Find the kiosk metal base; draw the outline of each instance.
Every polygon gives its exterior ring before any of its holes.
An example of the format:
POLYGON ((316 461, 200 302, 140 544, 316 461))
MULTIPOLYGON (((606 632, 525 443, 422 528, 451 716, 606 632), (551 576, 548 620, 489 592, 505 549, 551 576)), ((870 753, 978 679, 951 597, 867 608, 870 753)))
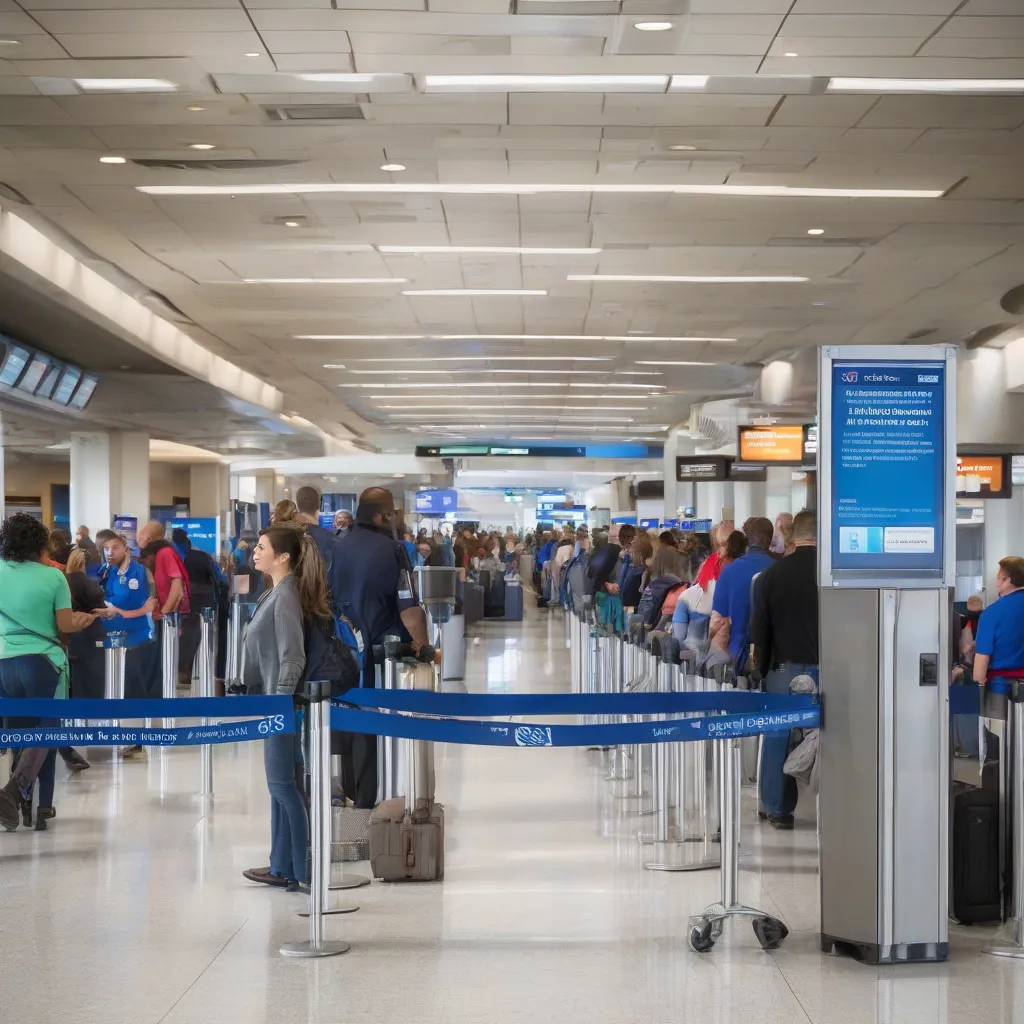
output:
POLYGON ((948 958, 948 943, 905 943, 889 946, 843 939, 823 933, 820 937, 820 949, 825 953, 841 956, 846 956, 868 965, 943 962, 948 958))
POLYGON ((347 954, 351 948, 349 944, 338 941, 325 941, 315 946, 310 941, 288 943, 281 947, 279 951, 281 956, 300 958, 319 958, 347 954))

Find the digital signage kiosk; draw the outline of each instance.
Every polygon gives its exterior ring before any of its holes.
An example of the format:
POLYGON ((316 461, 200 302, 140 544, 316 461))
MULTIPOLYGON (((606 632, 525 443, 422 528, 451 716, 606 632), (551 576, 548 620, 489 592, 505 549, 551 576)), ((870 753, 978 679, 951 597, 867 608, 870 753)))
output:
POLYGON ((819 504, 820 670, 823 710, 820 767, 821 948, 876 963, 944 960, 947 952, 949 765, 948 740, 949 620, 954 571, 956 456, 955 431, 955 349, 887 347, 822 348, 819 379, 819 504))

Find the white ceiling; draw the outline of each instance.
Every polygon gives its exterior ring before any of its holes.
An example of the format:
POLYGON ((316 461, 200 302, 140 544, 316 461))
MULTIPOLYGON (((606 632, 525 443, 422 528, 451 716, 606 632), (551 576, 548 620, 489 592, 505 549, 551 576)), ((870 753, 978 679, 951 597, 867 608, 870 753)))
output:
POLYGON ((1001 294, 1024 280, 1024 95, 821 95, 828 76, 1024 79, 1024 3, 1016 0, 519 0, 131 0, 0 0, 0 53, 0 180, 24 195, 42 215, 185 311, 198 341, 285 391, 288 406, 316 422, 346 424, 374 439, 412 428, 419 436, 658 437, 698 400, 750 392, 761 361, 826 342, 893 343, 925 330, 929 342, 960 340, 982 326, 1020 321, 998 307, 1001 294), (762 185, 813 188, 940 189, 941 199, 825 198, 569 193, 487 195, 334 193, 157 197, 137 190, 152 185, 332 184, 762 185), (679 93, 424 93, 424 74, 710 74, 706 90, 679 93), (735 285, 571 282, 569 274, 806 275, 808 283, 735 285), (385 254, 378 245, 599 248, 591 255, 385 254), (171 94, 82 95, 72 78, 162 78, 180 87, 171 94), (265 107, 295 104, 352 104, 361 120, 274 122, 265 107), (398 74, 366 94, 297 79, 294 73, 347 72, 398 74), (401 288, 541 288, 547 297, 406 297, 401 288), (275 169, 153 169, 132 160, 289 160, 275 169), (257 285, 243 278, 407 278, 409 285, 257 285), (465 340, 295 340, 299 334, 471 336, 465 340), (560 387, 352 388, 338 384, 555 383, 560 387), (609 342, 479 339, 480 334, 631 338, 609 342), (667 33, 637 33, 632 24, 646 18, 675 22, 667 33), (638 360, 726 363, 726 367, 638 366, 638 360), (735 337, 735 342, 652 342, 648 337, 735 337), (477 357, 463 364, 418 362, 461 355, 477 357), (527 355, 564 356, 566 361, 516 362, 527 355), (661 398, 629 385, 660 384, 661 398), (125 156, 125 165, 100 164, 102 155, 125 156))

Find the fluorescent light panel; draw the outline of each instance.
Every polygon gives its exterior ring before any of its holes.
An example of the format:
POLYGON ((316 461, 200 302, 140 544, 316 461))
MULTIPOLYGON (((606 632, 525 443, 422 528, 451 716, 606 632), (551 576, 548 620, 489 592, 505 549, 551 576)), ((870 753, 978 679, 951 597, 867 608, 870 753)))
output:
POLYGON ((609 356, 455 356, 453 357, 429 357, 425 358, 409 357, 385 357, 361 358, 351 361, 362 363, 414 363, 413 367, 426 363, 500 362, 607 362, 613 359, 609 356))
POLYGON ((607 274, 572 274, 567 276, 567 280, 571 282, 618 283, 702 283, 725 284, 762 283, 785 284, 783 283, 807 283, 809 278, 797 276, 751 276, 735 275, 731 276, 705 275, 649 275, 607 274))
MULTIPOLYGON (((560 410, 573 411, 644 411, 648 409, 648 405, 614 406, 601 405, 587 406, 553 406, 538 404, 504 404, 496 407, 501 409, 546 411, 552 415, 558 414, 560 410)), ((437 403, 422 403, 394 405, 378 405, 377 410, 446 410, 451 408, 451 402, 439 402, 437 403)), ((460 405, 461 410, 486 411, 495 409, 496 405, 492 402, 485 405, 460 405)))
POLYGON ((655 366, 713 366, 718 364, 707 362, 685 361, 652 361, 638 360, 636 365, 655 366))
POLYGON ((601 248, 483 246, 456 246, 378 245, 377 249, 382 254, 465 254, 498 255, 595 255, 602 252, 601 248))
POLYGON ((835 77, 829 81, 827 92, 905 93, 1024 93, 1024 79, 914 79, 835 77))
MULTIPOLYGON (((292 336, 297 340, 328 341, 398 341, 417 340, 440 341, 568 341, 670 343, 735 343, 739 339, 722 337, 672 336, 632 336, 508 335, 484 334, 454 335, 350 335, 328 334, 306 334, 292 336)), ((576 358, 567 355, 567 359, 576 358)))
MULTIPOLYGON (((558 376, 569 375, 596 375, 605 376, 616 371, 608 370, 540 369, 518 368, 520 369, 479 369, 478 372, 492 374, 528 374, 558 376)), ((449 375, 454 371, 450 369, 432 369, 422 370, 414 366, 404 370, 388 369, 359 369, 347 371, 352 374, 365 375, 378 375, 385 374, 391 376, 397 373, 405 372, 418 375, 449 375)))
MULTIPOLYGON (((421 382, 399 383, 343 383, 336 386, 343 388, 383 388, 387 389, 434 388, 556 388, 577 387, 592 388, 597 386, 595 382, 585 383, 547 382, 521 382, 492 381, 490 382, 421 382)), ((632 388, 645 390, 664 389, 665 385, 616 383, 614 387, 619 389, 632 388)))
POLYGON ((669 83, 669 76, 656 74, 454 74, 446 75, 428 74, 423 77, 424 93, 563 92, 633 92, 664 93, 669 83))
POLYGON ((164 91, 176 91, 178 87, 175 83, 164 79, 150 78, 73 78, 74 83, 84 91, 133 92, 164 91))
POLYGON ((408 279, 402 278, 267 278, 263 279, 242 279, 243 284, 291 285, 379 285, 408 283, 408 279))
MULTIPOLYGON (((579 417, 557 415, 559 420, 590 423, 613 422, 631 423, 635 421, 633 417, 595 417, 591 416, 579 417)), ((536 415, 479 413, 476 417, 481 419, 533 421, 541 418, 536 415)), ((389 420, 416 419, 423 419, 419 414, 389 414, 389 420)), ((462 410, 449 414, 442 414, 434 413, 435 417, 444 419, 450 417, 456 418, 466 415, 462 410)), ((549 415, 553 415, 549 410, 549 415)))
POLYGON ((463 289, 421 289, 403 290, 402 294, 411 297, 474 297, 497 296, 546 296, 548 292, 542 289, 485 289, 465 288, 463 289))
POLYGON ((880 188, 826 188, 776 185, 650 184, 601 183, 577 184, 492 183, 488 184, 425 183, 417 184, 386 182, 361 183, 292 183, 217 185, 139 185, 136 190, 151 195, 188 196, 296 195, 302 194, 487 195, 599 194, 656 195, 660 194, 701 196, 783 198, 856 198, 933 199, 943 197, 945 190, 880 188))
MULTIPOLYGON (((549 399, 554 402, 561 401, 634 401, 644 398, 650 400, 666 397, 667 393, 663 394, 652 393, 647 395, 629 394, 605 394, 560 394, 520 396, 530 398, 537 401, 549 399)), ((391 394, 373 394, 366 396, 359 396, 375 400, 393 401, 403 396, 391 394)), ((450 402, 446 402, 436 407, 451 408, 450 402)), ((482 399, 489 396, 480 395, 475 397, 482 399)), ((411 406, 404 405, 405 409, 411 406)), ((485 408, 494 407, 490 405, 485 408)))

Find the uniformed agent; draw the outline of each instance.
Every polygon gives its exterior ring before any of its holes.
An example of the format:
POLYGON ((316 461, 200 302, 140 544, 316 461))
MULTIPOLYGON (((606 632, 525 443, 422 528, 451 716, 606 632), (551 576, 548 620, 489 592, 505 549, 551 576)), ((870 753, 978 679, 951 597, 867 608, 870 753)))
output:
MULTIPOLYGON (((429 643, 425 614, 414 593, 410 563, 405 547, 396 537, 394 494, 385 488, 369 488, 360 495, 353 528, 337 545, 332 583, 336 605, 359 629, 364 643, 362 685, 374 687, 375 675, 372 648, 390 634, 412 643, 415 652, 429 643)), ((377 737, 356 735, 352 739, 352 763, 355 803, 359 808, 373 808, 377 795, 377 737)))
MULTIPOLYGON (((146 568, 132 558, 126 537, 117 534, 105 542, 106 565, 100 578, 104 587, 107 609, 104 615, 106 633, 124 632, 125 660, 125 697, 137 699, 162 697, 159 676, 159 655, 154 638, 153 612, 158 604, 152 593, 146 568)), ((124 758, 142 758, 144 754, 141 747, 133 746, 121 751, 124 758)))

